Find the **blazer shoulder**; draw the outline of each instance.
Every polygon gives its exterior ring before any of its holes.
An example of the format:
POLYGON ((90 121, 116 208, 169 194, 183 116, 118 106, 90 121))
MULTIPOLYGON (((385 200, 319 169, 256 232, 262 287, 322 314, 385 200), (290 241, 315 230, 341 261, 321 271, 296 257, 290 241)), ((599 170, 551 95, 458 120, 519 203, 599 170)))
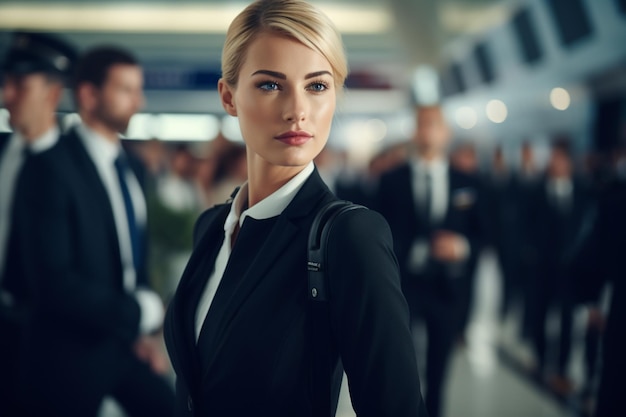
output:
POLYGON ((218 221, 225 221, 225 217, 229 211, 231 206, 231 203, 217 205, 206 210, 200 215, 196 221, 194 228, 193 238, 194 246, 196 246, 199 241, 206 233, 210 227, 213 222, 218 221))
POLYGON ((347 211, 335 219, 331 229, 329 239, 337 243, 338 247, 351 247, 359 251, 361 250, 366 251, 369 246, 378 245, 382 242, 391 244, 392 240, 390 228, 386 219, 376 210, 363 208, 347 211))

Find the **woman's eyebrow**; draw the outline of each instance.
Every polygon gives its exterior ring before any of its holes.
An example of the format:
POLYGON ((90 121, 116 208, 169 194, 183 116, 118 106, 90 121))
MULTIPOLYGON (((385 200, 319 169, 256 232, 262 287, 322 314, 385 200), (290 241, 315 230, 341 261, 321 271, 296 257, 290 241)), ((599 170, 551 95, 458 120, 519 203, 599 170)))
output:
POLYGON ((307 74, 305 77, 305 79, 307 79, 317 77, 324 75, 328 75, 332 77, 332 75, 329 71, 323 70, 325 71, 319 71, 307 74))
POLYGON ((277 78, 285 80, 287 79, 286 75, 282 73, 268 70, 258 70, 252 74, 252 76, 260 74, 263 74, 271 76, 277 78))
MULTIPOLYGON (((286 80, 287 78, 288 77, 284 74, 279 72, 268 70, 258 70, 253 73, 252 76, 260 74, 268 75, 279 79, 286 80)), ((305 76, 305 79, 308 79, 316 77, 323 75, 328 75, 332 76, 332 75, 329 71, 323 70, 324 71, 319 71, 310 73, 305 76)))

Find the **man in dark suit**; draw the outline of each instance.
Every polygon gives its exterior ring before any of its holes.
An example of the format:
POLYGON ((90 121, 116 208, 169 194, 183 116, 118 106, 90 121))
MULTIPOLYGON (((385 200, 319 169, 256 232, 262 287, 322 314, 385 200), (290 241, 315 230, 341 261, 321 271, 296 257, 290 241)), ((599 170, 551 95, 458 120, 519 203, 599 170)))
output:
POLYGON ((524 141, 520 148, 519 166, 513 177, 517 218, 517 226, 516 247, 517 255, 515 260, 518 265, 518 277, 523 299, 524 307, 521 323, 521 336, 523 340, 530 341, 532 330, 531 306, 533 302, 532 296, 532 281, 537 269, 537 253, 530 231, 534 223, 531 210, 532 197, 536 195, 543 175, 543 170, 537 164, 533 144, 528 141, 524 141))
POLYGON ((20 415, 20 404, 15 389, 18 372, 20 331, 29 300, 28 287, 16 261, 19 256, 18 234, 13 229, 13 202, 20 173, 29 154, 40 153, 54 146, 59 136, 59 129, 56 123, 55 112, 62 95, 64 83, 71 70, 76 54, 72 46, 60 39, 45 33, 15 32, 2 62, 3 85, 2 90, 2 100, 10 115, 9 123, 14 131, 10 133, 0 133, 0 416, 20 415))
POLYGON ((624 262, 624 250, 626 243, 626 183, 619 181, 615 181, 607 187, 600 197, 596 213, 579 243, 576 250, 572 252, 570 270, 575 300, 584 303, 595 304, 605 286, 611 285, 611 295, 610 308, 604 329, 602 344, 600 381, 594 417, 618 417, 626 414, 626 407, 623 397, 623 380, 626 373, 626 333, 622 327, 626 319, 626 284, 624 262))
POLYGON ((121 146, 119 133, 126 131, 131 117, 143 104, 141 67, 132 55, 118 48, 104 47, 89 51, 79 61, 74 84, 74 92, 82 123, 61 139, 55 148, 29 160, 22 177, 21 192, 15 201, 19 208, 16 223, 23 237, 22 249, 25 256, 21 260, 34 293, 33 307, 25 327, 24 368, 23 389, 27 398, 37 399, 27 403, 33 416, 95 416, 105 395, 112 396, 130 416, 170 416, 173 411, 173 391, 166 381, 152 370, 148 361, 158 356, 156 339, 152 335, 162 326, 163 306, 159 296, 148 288, 145 255, 146 208, 139 172, 121 146))
POLYGON ((459 317, 462 300, 463 279, 467 279, 468 260, 480 250, 484 227, 481 214, 479 186, 476 179, 460 172, 449 165, 446 151, 451 136, 440 107, 417 107, 416 112, 417 128, 413 139, 416 153, 409 162, 384 174, 380 179, 377 206, 389 223, 393 233, 394 247, 400 267, 403 292, 409 304, 412 319, 425 321, 428 340, 426 367, 426 405, 430 415, 436 417, 441 415, 442 392, 449 359, 457 335, 459 317))
POLYGON ((549 382, 560 394, 567 394, 571 389, 571 384, 567 378, 567 370, 571 348, 571 337, 573 314, 573 304, 571 278, 567 272, 568 255, 572 249, 572 244, 580 233, 591 204, 589 193, 583 183, 574 177, 570 153, 567 144, 559 142, 553 145, 548 166, 547 174, 531 201, 530 214, 533 221, 530 227, 531 237, 537 258, 537 271, 531 283, 531 296, 529 305, 531 321, 532 340, 538 363, 538 377, 546 373, 550 376, 549 382), (547 314, 553 308, 558 308, 560 315, 560 332, 557 338, 548 337, 545 327, 547 314), (554 363, 550 363, 548 349, 558 340, 558 360, 554 363))
POLYGON ((520 276, 520 252, 522 247, 520 243, 520 235, 522 231, 519 225, 521 214, 519 207, 522 203, 518 184, 506 162, 502 146, 494 149, 491 168, 485 178, 485 190, 490 222, 490 240, 496 252, 502 278, 502 303, 500 307, 501 319, 503 321, 514 306, 522 306, 524 294, 520 280, 524 277, 520 276))

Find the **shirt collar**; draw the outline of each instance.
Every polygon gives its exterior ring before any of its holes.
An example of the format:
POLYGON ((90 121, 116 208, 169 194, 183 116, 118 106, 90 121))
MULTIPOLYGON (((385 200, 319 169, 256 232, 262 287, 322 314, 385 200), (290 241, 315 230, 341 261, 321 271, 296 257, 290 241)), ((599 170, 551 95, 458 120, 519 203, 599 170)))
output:
POLYGON ((59 128, 55 125, 41 136, 32 142, 29 147, 33 153, 39 153, 51 148, 57 143, 60 133, 59 128))
POLYGON ((448 163, 444 158, 439 158, 429 161, 424 160, 418 157, 413 157, 411 160, 411 166, 415 174, 422 175, 428 173, 435 175, 441 175, 447 173, 448 169, 448 163))
POLYGON ((27 146, 29 150, 33 153, 39 153, 51 148, 55 145, 58 140, 60 131, 58 127, 55 125, 40 136, 28 144, 27 144, 26 140, 21 133, 14 131, 12 135, 11 141, 9 146, 27 146))
POLYGON ((283 211, 291 202, 304 183, 314 171, 314 163, 310 162, 305 168, 280 188, 270 195, 253 206, 244 210, 243 209, 247 202, 247 197, 248 183, 246 182, 238 191, 233 200, 232 206, 224 226, 224 230, 231 233, 238 220, 240 225, 242 225, 246 217, 250 217, 258 220, 266 219, 280 215, 283 211))
POLYGON ((571 179, 567 178, 551 178, 548 183, 548 187, 554 192, 558 194, 558 195, 569 194, 573 188, 571 179))
POLYGON ((96 160, 109 163, 113 163, 119 155, 121 151, 121 145, 118 143, 113 143, 109 140, 83 123, 75 127, 92 157, 96 160))

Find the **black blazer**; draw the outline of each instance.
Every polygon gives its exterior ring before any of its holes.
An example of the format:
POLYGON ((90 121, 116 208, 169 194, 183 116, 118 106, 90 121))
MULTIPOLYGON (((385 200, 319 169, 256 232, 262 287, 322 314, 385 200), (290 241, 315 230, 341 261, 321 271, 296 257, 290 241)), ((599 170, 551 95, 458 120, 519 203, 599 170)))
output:
POLYGON ((11 137, 12 133, 8 132, 1 132, 0 135, 0 155, 1 157, 7 145, 10 137, 11 137))
MULTIPOLYGON (((8 144, 11 134, 10 132, 2 132, 0 135, 0 161, 3 156, 5 150, 8 144)), ((4 270, 0 272, 0 284, 1 288, 5 288, 6 283, 3 279, 6 272, 6 257, 5 262, 4 270)), ((10 246, 10 234, 7 238, 7 243, 5 247, 7 251, 10 246)), ((0 313, 2 310, 2 305, 0 301, 0 313)))
MULTIPOLYGON (((563 271, 569 259, 573 246, 580 234, 586 217, 592 207, 593 202, 588 189, 583 182, 577 179, 572 178, 572 192, 568 211, 563 212, 559 210, 550 195, 547 187, 548 179, 544 178, 530 195, 528 216, 532 219, 526 226, 531 234, 532 247, 536 251, 533 257, 537 260, 538 275, 554 275, 555 270, 563 271)), ((543 278, 539 285, 543 286, 547 283, 543 278)))
MULTIPOLYGON (((404 282, 414 282, 415 278, 408 268, 407 262, 412 245, 416 239, 429 239, 432 232, 438 230, 447 230, 460 234, 467 239, 470 249, 470 257, 475 256, 482 247, 485 236, 485 211, 478 179, 463 173, 451 167, 449 169, 449 188, 448 207, 443 221, 433 229, 424 226, 419 220, 413 194, 412 177, 412 170, 408 162, 383 174, 380 179, 377 197, 377 207, 387 220, 393 233, 394 245, 404 282)), ((449 278, 457 278, 468 273, 468 264, 442 265, 431 259, 427 269, 430 274, 434 274, 449 278)))
MULTIPOLYGON (((31 288, 34 302, 25 330, 28 386, 46 385, 45 375, 56 375, 55 380, 66 378, 68 386, 44 386, 39 388, 66 397, 69 384, 80 384, 81 395, 93 395, 94 390, 101 390, 113 374, 120 371, 120 355, 133 354, 131 348, 139 330, 140 308, 134 297, 124 290, 120 254, 112 209, 107 194, 93 163, 75 132, 71 132, 49 151, 29 157, 23 171, 16 201, 16 226, 19 231, 21 251, 21 263, 31 288)), ((138 271, 138 282, 145 280, 144 271, 138 271)))
POLYGON ((575 296, 579 302, 597 302, 604 287, 610 283, 612 287, 610 309, 603 338, 602 353, 603 363, 596 412, 598 416, 614 416, 623 415, 625 410, 621 382, 626 371, 626 334, 623 329, 626 318, 626 279, 624 263, 626 252, 626 183, 613 182, 600 197, 594 221, 586 222, 581 238, 577 243, 569 268, 575 296))
MULTIPOLYGON (((178 416, 311 416, 308 376, 312 352, 307 341, 306 311, 307 307, 307 237, 314 216, 324 203, 335 199, 315 170, 286 209, 263 226, 252 219, 247 219, 240 231, 225 273, 204 325, 198 346, 195 337, 195 312, 201 295, 214 266, 216 255, 222 243, 224 222, 231 204, 217 206, 205 212, 197 222, 194 250, 166 315, 165 339, 177 377, 178 416), (221 292, 224 284, 239 277, 239 284, 226 300, 221 292), (245 236, 258 227, 268 227, 262 233, 245 236), (203 340, 205 330, 210 336, 203 340)), ((353 405, 358 416, 425 416, 409 325, 407 305, 401 293, 397 265, 392 249, 391 235, 384 219, 375 211, 357 210, 338 220, 328 248, 331 313, 330 326, 334 336, 333 357, 335 362, 340 356, 348 378, 353 405)))

